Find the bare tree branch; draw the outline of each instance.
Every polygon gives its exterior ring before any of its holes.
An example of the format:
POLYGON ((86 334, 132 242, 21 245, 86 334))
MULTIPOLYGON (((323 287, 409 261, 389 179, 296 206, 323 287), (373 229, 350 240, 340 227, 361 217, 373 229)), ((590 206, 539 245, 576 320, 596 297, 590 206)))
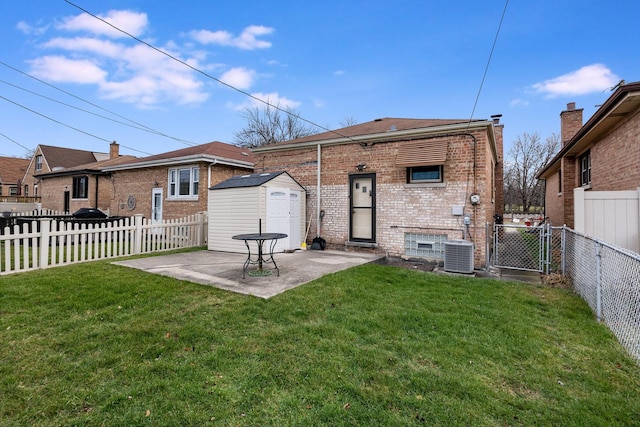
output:
POLYGON ((542 206, 544 201, 543 186, 535 177, 553 157, 557 152, 560 146, 560 137, 554 133, 543 142, 538 133, 525 133, 518 136, 508 153, 505 162, 504 182, 505 186, 505 204, 512 206, 520 206, 524 212, 528 212, 532 206, 542 206))
POLYGON ((235 133, 235 143, 240 146, 247 147, 257 147, 283 141, 290 140, 313 134, 312 129, 306 126, 294 109, 288 108, 281 109, 279 106, 274 107, 268 104, 263 107, 248 107, 244 109, 243 116, 247 122, 246 127, 235 133))

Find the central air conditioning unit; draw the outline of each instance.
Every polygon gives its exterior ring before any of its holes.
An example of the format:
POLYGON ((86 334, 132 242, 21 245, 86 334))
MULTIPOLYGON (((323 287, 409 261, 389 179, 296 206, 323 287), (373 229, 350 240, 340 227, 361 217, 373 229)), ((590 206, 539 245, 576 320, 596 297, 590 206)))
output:
POLYGON ((449 240, 444 242, 444 269, 446 272, 465 273, 472 273, 474 269, 474 247, 472 242, 465 240, 449 240))

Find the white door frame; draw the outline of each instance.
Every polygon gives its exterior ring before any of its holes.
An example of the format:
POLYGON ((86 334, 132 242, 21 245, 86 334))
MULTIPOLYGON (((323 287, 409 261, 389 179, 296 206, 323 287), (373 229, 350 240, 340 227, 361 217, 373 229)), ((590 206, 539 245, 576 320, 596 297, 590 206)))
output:
MULTIPOLYGON (((152 188, 151 213, 151 224, 162 224, 163 206, 163 188, 152 188)), ((162 232, 161 227, 152 228, 154 233, 162 232)))

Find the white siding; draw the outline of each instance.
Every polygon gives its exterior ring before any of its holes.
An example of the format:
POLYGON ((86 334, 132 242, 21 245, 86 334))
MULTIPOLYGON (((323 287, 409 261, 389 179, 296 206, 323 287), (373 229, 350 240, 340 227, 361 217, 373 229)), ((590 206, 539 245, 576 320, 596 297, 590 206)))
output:
POLYGON ((233 235, 258 232, 260 204, 258 198, 259 188, 255 187, 235 188, 216 190, 209 190, 208 208, 209 214, 209 229, 208 250, 231 252, 246 253, 246 247, 243 241, 232 240, 233 235))
MULTIPOLYGON (((277 187, 286 188, 300 192, 300 235, 303 240, 306 229, 306 194, 304 188, 300 185, 287 174, 283 174, 276 177, 259 187, 242 187, 214 190, 209 190, 208 207, 209 218, 208 241, 208 249, 212 250, 229 252, 246 253, 246 247, 243 241, 232 240, 233 235, 258 232, 259 220, 262 219, 262 231, 266 232, 268 228, 266 222, 267 214, 266 209, 267 187, 277 187)), ((297 242, 294 246, 298 247, 301 242, 297 242)))

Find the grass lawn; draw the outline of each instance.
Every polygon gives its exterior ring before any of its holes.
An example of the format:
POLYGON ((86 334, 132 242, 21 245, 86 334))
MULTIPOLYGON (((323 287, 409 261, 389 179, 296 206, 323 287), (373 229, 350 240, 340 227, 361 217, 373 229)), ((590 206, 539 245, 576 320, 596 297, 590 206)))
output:
POLYGON ((518 425, 557 425, 596 426, 635 425, 640 422, 640 369, 603 325, 596 322, 586 303, 567 290, 482 279, 454 277, 371 264, 336 273, 268 300, 235 294, 100 261, 0 277, 0 426, 112 425, 197 426, 381 425, 386 426, 429 425, 497 426, 518 425))

